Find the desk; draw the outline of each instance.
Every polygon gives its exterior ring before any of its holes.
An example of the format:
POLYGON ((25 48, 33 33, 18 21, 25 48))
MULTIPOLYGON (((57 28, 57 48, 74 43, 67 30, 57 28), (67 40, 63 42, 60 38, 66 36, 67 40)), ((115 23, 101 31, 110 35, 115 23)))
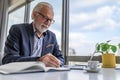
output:
POLYGON ((103 68, 99 73, 88 73, 84 70, 73 70, 69 71, 53 72, 44 72, 34 73, 30 73, 18 74, 4 75, 0 74, 0 80, 120 80, 120 70, 111 69, 107 68, 103 68))

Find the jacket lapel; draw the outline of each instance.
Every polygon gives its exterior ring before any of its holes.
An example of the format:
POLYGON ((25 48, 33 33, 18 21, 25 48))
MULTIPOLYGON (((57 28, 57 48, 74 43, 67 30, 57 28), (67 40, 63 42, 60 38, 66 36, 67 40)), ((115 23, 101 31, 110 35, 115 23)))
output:
POLYGON ((47 41, 46 37, 46 35, 43 39, 42 49, 41 56, 45 55, 46 54, 45 50, 47 41))
POLYGON ((28 55, 31 55, 33 50, 34 42, 34 34, 32 22, 28 28, 30 29, 28 29, 29 37, 29 42, 30 50, 30 54, 28 55))
POLYGON ((47 39, 48 36, 46 34, 43 39, 42 49, 41 56, 45 55, 47 53, 46 46, 48 42, 47 39))

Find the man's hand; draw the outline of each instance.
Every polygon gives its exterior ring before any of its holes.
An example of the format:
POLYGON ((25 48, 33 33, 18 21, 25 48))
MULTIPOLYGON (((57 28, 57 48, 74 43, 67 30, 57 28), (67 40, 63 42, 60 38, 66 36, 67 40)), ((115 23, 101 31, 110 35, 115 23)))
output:
POLYGON ((43 56, 44 57, 39 58, 39 61, 43 61, 41 62, 45 63, 46 66, 53 67, 60 67, 60 60, 56 58, 56 57, 49 53, 43 56))

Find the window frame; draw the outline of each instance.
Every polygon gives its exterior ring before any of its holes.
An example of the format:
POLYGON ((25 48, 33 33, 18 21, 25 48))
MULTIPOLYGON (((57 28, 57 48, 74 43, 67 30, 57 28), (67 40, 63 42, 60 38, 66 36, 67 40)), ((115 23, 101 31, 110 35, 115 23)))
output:
MULTIPOLYGON (((61 46, 63 47, 61 47, 63 54, 63 55, 65 59, 65 64, 69 64, 70 61, 77 62, 77 61, 80 62, 87 62, 90 58, 90 56, 68 56, 69 50, 69 0, 62 0, 62 28, 61 32, 62 30, 61 35, 62 33, 61 38, 61 46)), ((25 7, 24 21, 25 23, 29 22, 30 8, 30 3, 29 2, 25 4, 24 3, 25 7)), ((95 60, 99 60, 101 63, 101 56, 96 56, 92 59, 95 60)), ((118 63, 120 63, 120 57, 118 56, 116 56, 117 62, 118 63)), ((9 14, 15 10, 21 8, 19 7, 9 12, 9 14)))

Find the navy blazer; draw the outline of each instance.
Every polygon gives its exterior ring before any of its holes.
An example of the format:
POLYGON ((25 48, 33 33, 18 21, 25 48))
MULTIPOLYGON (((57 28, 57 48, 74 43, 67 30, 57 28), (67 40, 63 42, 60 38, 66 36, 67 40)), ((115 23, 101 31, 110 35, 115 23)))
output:
MULTIPOLYGON (((33 51, 34 41, 34 32, 32 22, 31 24, 27 24, 28 23, 24 24, 17 24, 12 26, 9 32, 9 34, 5 43, 4 54, 4 58, 3 56, 2 63, 5 64, 10 62, 14 62, 29 61, 35 61, 40 57, 31 57, 32 51, 33 51)), ((57 42, 56 37, 54 33, 48 30, 44 33, 43 32, 44 37, 43 39, 43 43, 41 55, 42 56, 48 53, 50 53, 54 55, 56 57, 61 61, 61 65, 65 64, 64 63, 64 59, 60 50, 59 49, 58 43, 57 42)))

